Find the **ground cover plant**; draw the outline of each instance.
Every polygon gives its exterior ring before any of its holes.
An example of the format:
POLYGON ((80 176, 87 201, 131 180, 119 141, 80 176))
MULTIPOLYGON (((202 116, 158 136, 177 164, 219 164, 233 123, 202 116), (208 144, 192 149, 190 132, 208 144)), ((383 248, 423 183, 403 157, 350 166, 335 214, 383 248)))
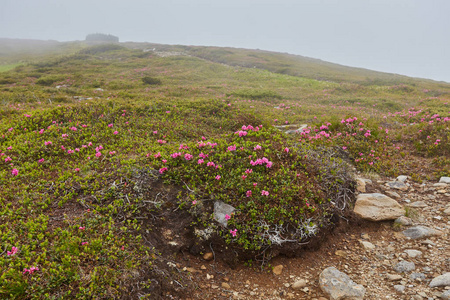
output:
POLYGON ((296 64, 277 55, 236 49, 206 48, 156 45, 158 49, 147 51, 149 45, 124 44, 111 46, 75 45, 65 56, 54 56, 21 65, 0 75, 0 297, 8 299, 102 299, 136 297, 163 298, 166 292, 185 294, 196 287, 177 268, 172 259, 180 249, 199 254, 211 246, 231 249, 235 259, 256 259, 263 263, 279 253, 292 255, 327 232, 340 217, 347 217, 352 209, 355 172, 389 176, 408 175, 418 182, 450 175, 449 84, 409 79, 376 75, 363 81, 360 69, 348 77, 338 68, 329 73, 318 65, 308 70, 317 76, 278 71, 285 63, 294 68, 296 64), (221 226, 214 213, 216 203, 225 203, 236 209, 225 215, 221 226), (259 68, 239 63, 249 57, 260 60, 259 68))

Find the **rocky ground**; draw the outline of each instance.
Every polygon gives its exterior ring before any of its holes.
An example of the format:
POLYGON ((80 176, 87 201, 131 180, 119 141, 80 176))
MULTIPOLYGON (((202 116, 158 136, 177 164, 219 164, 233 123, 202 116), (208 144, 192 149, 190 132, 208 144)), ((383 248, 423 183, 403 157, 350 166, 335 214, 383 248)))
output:
POLYGON ((340 225, 329 235, 327 240, 317 249, 303 251, 293 258, 277 257, 271 260, 268 266, 261 268, 260 263, 255 261, 239 264, 234 270, 215 257, 214 249, 202 257, 185 254, 178 257, 176 262, 178 269, 186 274, 197 288, 193 295, 186 295, 186 299, 381 299, 450 299, 450 178, 441 178, 441 182, 414 183, 407 178, 401 176, 395 179, 381 178, 364 179, 358 180, 359 193, 355 207, 356 221, 341 220, 340 225))

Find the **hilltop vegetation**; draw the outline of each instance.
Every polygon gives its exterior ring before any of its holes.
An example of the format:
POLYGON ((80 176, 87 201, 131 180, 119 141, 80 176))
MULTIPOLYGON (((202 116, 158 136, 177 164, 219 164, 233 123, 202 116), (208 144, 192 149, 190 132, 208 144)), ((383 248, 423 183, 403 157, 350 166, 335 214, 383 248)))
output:
MULTIPOLYGON (((151 299, 163 296, 165 292, 184 295, 194 288, 172 261, 181 250, 200 255, 213 246, 220 258, 232 265, 243 259, 256 259, 264 263, 279 253, 292 255, 302 247, 317 244, 338 221, 340 216, 351 217, 355 171, 389 176, 406 175, 419 182, 450 174, 450 84, 344 67, 289 55, 239 49, 135 44, 75 45, 66 54, 37 59, 0 74, 0 237, 2 246, 0 258, 0 294, 2 298, 31 299, 68 298, 121 298, 145 296, 151 299), (230 204, 236 210, 225 214, 220 225, 214 212, 216 203, 230 204), (301 123, 305 128, 293 134, 286 134, 286 129, 298 129, 301 123)), ((6 56, 1 60, 15 62, 6 56)))

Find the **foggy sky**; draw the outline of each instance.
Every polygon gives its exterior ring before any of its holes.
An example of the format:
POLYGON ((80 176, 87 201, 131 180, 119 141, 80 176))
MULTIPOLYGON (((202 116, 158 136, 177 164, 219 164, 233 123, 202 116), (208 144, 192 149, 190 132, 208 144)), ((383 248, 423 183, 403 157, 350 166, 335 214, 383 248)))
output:
POLYGON ((60 0, 0 0, 0 38, 20 38, 67 41, 83 40, 88 33, 108 33, 118 36, 121 41, 132 41, 190 45, 225 46, 268 50, 292 53, 350 66, 450 82, 450 0, 249 0, 60 0))

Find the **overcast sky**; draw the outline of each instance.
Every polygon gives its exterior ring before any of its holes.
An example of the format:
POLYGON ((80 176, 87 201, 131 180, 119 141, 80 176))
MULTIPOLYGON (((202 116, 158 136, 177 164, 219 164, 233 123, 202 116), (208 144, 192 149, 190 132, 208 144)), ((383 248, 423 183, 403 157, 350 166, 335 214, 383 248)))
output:
POLYGON ((316 58, 345 65, 450 82, 450 0, 219 0, 23 0, 0 0, 0 37, 9 38, 50 39, 62 41, 83 40, 87 34, 96 32, 116 35, 123 41, 143 41, 168 44, 227 46, 278 51, 316 58))

